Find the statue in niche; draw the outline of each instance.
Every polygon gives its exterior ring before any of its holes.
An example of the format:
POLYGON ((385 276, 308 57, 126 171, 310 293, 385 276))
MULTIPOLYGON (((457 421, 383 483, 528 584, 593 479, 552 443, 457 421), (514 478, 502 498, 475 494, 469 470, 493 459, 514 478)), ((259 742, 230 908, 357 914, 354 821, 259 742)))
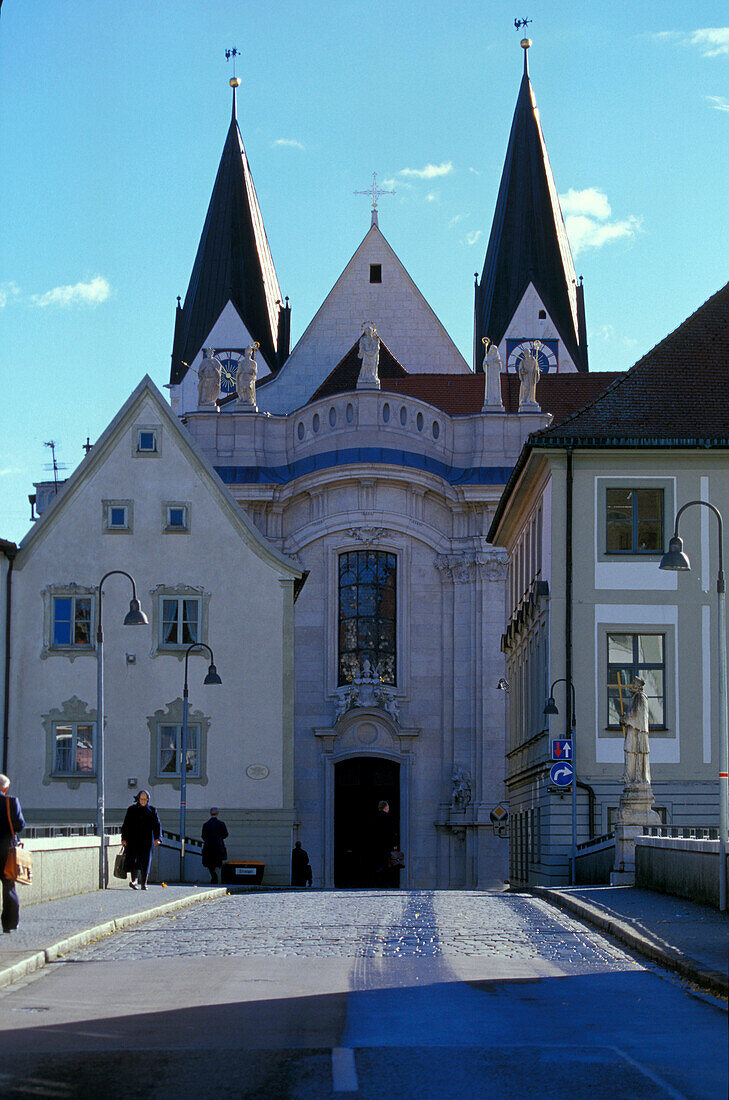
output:
POLYGON ((465 812, 467 806, 471 803, 472 797, 471 777, 468 771, 458 764, 454 769, 452 777, 452 803, 455 810, 459 812, 465 812))
POLYGON ((363 334, 359 340, 358 355, 362 362, 357 382, 357 388, 369 388, 380 389, 380 382, 378 373, 380 342, 374 322, 369 321, 362 324, 363 334))
POLYGON ((524 407, 539 408, 536 399, 536 386, 539 379, 540 371, 538 360, 538 353, 540 345, 539 341, 534 341, 531 347, 524 352, 518 367, 518 372, 520 380, 519 405, 520 410, 524 407))
POLYGON ((483 337, 482 341, 484 348, 483 370, 486 378, 486 384, 484 406, 484 411, 489 409, 503 411, 504 407, 502 402, 501 385, 502 361, 497 346, 490 341, 488 337, 483 337))
POLYGON ((198 406, 210 406, 215 405, 220 395, 221 363, 215 356, 215 348, 206 348, 203 352, 204 357, 198 372, 198 406))
POLYGON ((645 681, 639 677, 635 677, 627 689, 633 698, 625 715, 624 763, 625 767, 624 780, 627 786, 639 785, 650 786, 651 780, 649 754, 649 710, 647 697, 644 691, 645 681))
POLYGON ((256 397, 256 389, 255 385, 257 374, 257 367, 254 356, 260 345, 257 341, 245 349, 244 357, 239 361, 236 377, 236 391, 238 399, 238 404, 257 412, 256 397))

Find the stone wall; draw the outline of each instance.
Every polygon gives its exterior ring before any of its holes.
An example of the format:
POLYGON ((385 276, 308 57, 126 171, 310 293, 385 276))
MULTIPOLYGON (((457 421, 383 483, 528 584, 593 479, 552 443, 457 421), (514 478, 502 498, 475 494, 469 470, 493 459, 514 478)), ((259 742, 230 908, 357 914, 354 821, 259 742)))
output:
POLYGON ((719 841, 643 836, 636 841, 636 886, 687 898, 695 902, 719 907, 719 841))
MULTIPOLYGON (((78 836, 30 839, 23 841, 24 848, 33 854, 33 882, 28 886, 18 885, 21 906, 93 891, 98 888, 99 842, 97 836, 84 837, 78 836)), ((109 888, 124 887, 126 883, 114 878, 112 873, 114 861, 121 848, 119 837, 113 836, 108 847, 109 888)))
POLYGON ((576 883, 579 885, 608 884, 615 860, 615 839, 611 837, 583 850, 578 849, 575 870, 576 883))

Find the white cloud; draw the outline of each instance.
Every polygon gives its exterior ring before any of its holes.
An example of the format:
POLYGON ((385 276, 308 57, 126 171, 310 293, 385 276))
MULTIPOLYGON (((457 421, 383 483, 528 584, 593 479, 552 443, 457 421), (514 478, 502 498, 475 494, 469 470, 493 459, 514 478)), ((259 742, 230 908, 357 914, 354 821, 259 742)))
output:
POLYGON ((437 196, 435 192, 429 192, 426 196, 426 201, 429 202, 434 202, 437 200, 437 196))
POLYGON ((24 471, 22 468, 12 467, 7 467, 3 468, 0 468, 0 477, 2 477, 24 473, 24 471))
POLYGON ((467 216, 463 214, 456 214, 449 220, 448 224, 448 228, 451 229, 453 228, 461 221, 467 216))
POLYGON ((707 99, 713 108, 721 111, 729 111, 729 104, 724 97, 714 96, 706 96, 707 99))
POLYGON ((717 27, 713 28, 701 28, 687 33, 671 31, 667 32, 659 32, 655 36, 658 40, 676 42, 688 47, 697 47, 701 52, 702 56, 709 58, 729 54, 729 27, 717 27))
POLYGON ((428 164, 422 169, 418 169, 406 168, 399 171, 400 176, 423 179, 431 179, 444 176, 450 174, 453 170, 453 164, 450 162, 444 162, 439 165, 428 164))
POLYGON ((632 215, 622 219, 610 220, 612 210, 605 193, 596 188, 588 188, 580 191, 572 189, 559 197, 569 241, 575 256, 586 249, 600 247, 612 241, 634 237, 641 227, 642 218, 632 215))
POLYGON ((467 243, 471 246, 475 244, 480 238, 483 234, 483 231, 481 229, 469 232, 466 237, 467 243))
POLYGON ((102 276, 98 275, 86 282, 79 282, 72 285, 58 286, 42 294, 35 294, 30 296, 29 301, 32 305, 43 307, 54 305, 65 307, 77 304, 96 305, 105 301, 110 297, 111 289, 109 282, 102 276))
POLYGON ((298 149, 304 151, 306 147, 302 143, 295 139, 290 139, 278 138, 273 143, 274 146, 298 149))
POLYGON ((10 281, 0 285, 0 309, 6 306, 10 300, 16 298, 19 293, 19 288, 17 284, 10 281))

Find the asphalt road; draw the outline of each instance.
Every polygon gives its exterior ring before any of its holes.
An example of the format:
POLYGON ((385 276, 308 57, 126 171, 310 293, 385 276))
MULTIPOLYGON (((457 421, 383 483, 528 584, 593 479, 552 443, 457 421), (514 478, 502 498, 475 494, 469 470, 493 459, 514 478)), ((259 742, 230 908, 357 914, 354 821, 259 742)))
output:
POLYGON ((233 895, 115 935, 46 968, 23 985, 11 987, 0 996, 0 1096, 5 1097, 103 1098, 166 1097, 325 1098, 345 1095, 372 1098, 567 1098, 724 1100, 727 1095, 727 1015, 723 1004, 693 993, 683 982, 635 959, 619 947, 538 899, 515 895, 451 892, 371 892, 233 895))

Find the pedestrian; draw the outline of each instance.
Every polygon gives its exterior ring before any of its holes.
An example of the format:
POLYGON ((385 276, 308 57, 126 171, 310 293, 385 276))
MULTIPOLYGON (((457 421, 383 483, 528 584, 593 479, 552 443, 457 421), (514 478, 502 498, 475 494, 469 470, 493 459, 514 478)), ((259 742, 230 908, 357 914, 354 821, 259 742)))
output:
POLYGON ((371 826, 371 863, 374 873, 374 884, 379 887, 387 887, 391 885, 391 877, 389 873, 389 858, 395 839, 395 831, 390 814, 390 808, 387 800, 381 800, 378 804, 377 812, 371 826))
POLYGON ((160 845, 161 828, 160 821, 156 810, 150 803, 149 791, 143 789, 135 796, 133 804, 127 810, 121 832, 121 843, 126 852, 127 870, 131 877, 129 885, 133 889, 146 890, 148 877, 151 865, 153 846, 160 845))
POLYGON ((292 853, 291 868, 291 882, 292 886, 304 887, 312 885, 313 879, 312 870, 309 861, 308 853, 303 849, 300 841, 296 841, 294 849, 292 853))
POLYGON ((202 831, 203 846, 202 853, 202 865, 209 870, 211 878, 211 884, 218 884, 218 870, 227 858, 227 850, 224 842, 229 834, 225 823, 218 819, 219 811, 218 807, 210 807, 210 818, 203 824, 202 831))
POLYGON ((2 875, 2 913, 1 920, 3 933, 9 933, 18 928, 19 914, 19 902, 15 880, 5 878, 2 874, 8 854, 11 848, 13 832, 20 833, 25 824, 19 800, 15 797, 9 795, 10 780, 5 774, 0 774, 0 875, 2 875))

